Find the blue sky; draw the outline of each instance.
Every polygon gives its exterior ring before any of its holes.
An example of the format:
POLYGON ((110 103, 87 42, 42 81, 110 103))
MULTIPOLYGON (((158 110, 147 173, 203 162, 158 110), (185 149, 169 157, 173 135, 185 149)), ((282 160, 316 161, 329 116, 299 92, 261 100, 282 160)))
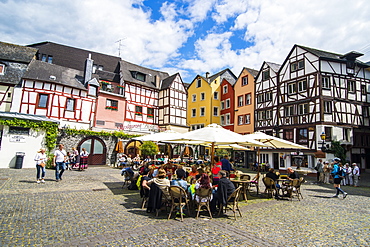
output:
POLYGON ((173 0, 169 1, 145 0, 78 0, 0 0, 0 40, 21 45, 49 41, 118 56, 118 40, 121 40, 121 58, 140 65, 174 74, 180 72, 184 82, 190 83, 197 74, 203 75, 207 72, 213 74, 229 67, 237 77, 243 67, 250 67, 258 70, 264 61, 281 64, 294 44, 298 44, 310 47, 343 54, 353 50, 365 53, 359 59, 365 62, 370 61, 370 38, 369 34, 370 20, 370 3, 365 0, 299 0, 173 0))

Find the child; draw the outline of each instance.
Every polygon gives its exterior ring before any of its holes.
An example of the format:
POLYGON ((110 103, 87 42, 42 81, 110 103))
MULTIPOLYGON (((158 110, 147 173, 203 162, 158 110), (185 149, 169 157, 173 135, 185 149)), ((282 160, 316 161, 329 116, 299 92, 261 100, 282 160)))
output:
POLYGON ((196 179, 193 177, 189 177, 191 178, 190 181, 190 185, 188 189, 189 194, 190 193, 192 200, 194 200, 196 189, 195 190, 196 183, 196 179))

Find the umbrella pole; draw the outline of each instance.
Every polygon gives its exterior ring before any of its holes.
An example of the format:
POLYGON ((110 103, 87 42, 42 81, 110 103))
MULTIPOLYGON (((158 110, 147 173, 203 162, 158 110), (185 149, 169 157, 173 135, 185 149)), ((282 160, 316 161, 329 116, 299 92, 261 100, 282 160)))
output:
POLYGON ((258 164, 257 175, 261 174, 260 173, 260 163, 261 165, 260 160, 260 147, 258 147, 257 157, 258 155, 257 160, 258 164))
POLYGON ((211 170, 213 168, 214 162, 214 143, 212 143, 211 150, 211 170))

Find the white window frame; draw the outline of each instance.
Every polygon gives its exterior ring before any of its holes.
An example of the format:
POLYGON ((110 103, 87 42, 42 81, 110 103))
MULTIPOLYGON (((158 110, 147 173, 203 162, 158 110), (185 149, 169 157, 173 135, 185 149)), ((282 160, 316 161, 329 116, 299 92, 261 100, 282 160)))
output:
POLYGON ((192 102, 196 102, 196 94, 193 94, 192 97, 192 102))
POLYGON ((307 103, 303 104, 299 104, 298 107, 298 115, 303 115, 308 114, 309 104, 307 103))
POLYGON ((219 96, 217 91, 215 91, 214 94, 214 99, 217 100, 218 100, 219 96))
POLYGON ((293 94, 297 92, 297 86, 295 82, 293 83, 289 83, 287 86, 288 94, 290 94, 288 95, 293 94))
POLYGON ((76 99, 71 98, 67 98, 66 105, 66 111, 74 111, 75 109, 76 99))
POLYGON ((332 102, 330 101, 325 101, 323 102, 324 106, 324 114, 332 114, 332 102))
POLYGON ((196 88, 200 88, 202 83, 201 84, 201 79, 197 79, 196 88))
POLYGON ((229 109, 231 107, 230 104, 230 99, 226 99, 226 109, 229 109))
POLYGON ((354 93, 356 89, 356 81, 354 80, 347 80, 347 89, 349 93, 354 93))
POLYGON ((229 93, 228 92, 228 87, 229 86, 225 85, 223 87, 223 94, 229 93))
POLYGON ((305 79, 303 80, 301 80, 297 82, 297 88, 298 92, 303 92, 307 91, 307 80, 305 79))
POLYGON ((205 93, 203 92, 201 93, 200 94, 200 100, 203 101, 205 100, 205 93))
POLYGON ((213 110, 213 116, 219 116, 219 108, 218 107, 214 107, 213 110))
POLYGON ((266 110, 265 117, 267 119, 272 119, 272 110, 266 110))
POLYGON ((243 78, 242 76, 242 86, 248 85, 248 76, 244 76, 243 78))
POLYGON ((325 89, 331 89, 330 77, 328 76, 323 76, 322 79, 322 88, 325 89))
POLYGON ((286 106, 284 112, 285 110, 285 115, 286 117, 293 116, 294 114, 294 106, 292 105, 290 106, 286 106))
POLYGON ((191 108, 192 116, 192 117, 196 117, 196 109, 194 107, 192 110, 191 108))
POLYGON ((226 116, 222 115, 220 117, 220 122, 221 126, 225 125, 225 117, 226 116))
POLYGON ((304 69, 305 65, 304 67, 304 59, 300 59, 300 60, 292 62, 290 65, 291 72, 294 72, 299 70, 304 69))
POLYGON ((270 91, 271 92, 266 92, 265 95, 265 102, 268 102, 272 100, 272 92, 270 91))
POLYGON ((221 101, 221 110, 224 110, 225 108, 225 101, 221 101))
POLYGON ((228 114, 225 114, 226 118, 225 121, 226 119, 226 125, 230 125, 230 113, 226 113, 228 114))
POLYGON ((250 124, 251 122, 251 115, 250 114, 246 114, 245 117, 245 124, 250 124))
POLYGON ((205 112, 205 107, 201 107, 200 110, 200 117, 204 117, 206 113, 205 112))

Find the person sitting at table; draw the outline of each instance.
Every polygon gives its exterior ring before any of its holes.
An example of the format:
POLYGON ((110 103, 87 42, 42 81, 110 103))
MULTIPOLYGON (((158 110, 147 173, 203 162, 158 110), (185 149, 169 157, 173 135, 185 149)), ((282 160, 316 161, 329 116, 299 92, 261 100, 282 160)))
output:
MULTIPOLYGON (((272 179, 275 183, 277 190, 278 192, 281 187, 277 180, 279 179, 279 175, 276 175, 278 174, 274 172, 274 168, 270 168, 268 174, 267 172, 266 177, 268 177, 272 179)), ((278 199, 279 197, 278 193, 276 196, 275 194, 275 198, 278 199)))
POLYGON ((163 192, 168 198, 170 197, 169 193, 168 188, 170 185, 170 180, 169 180, 166 178, 167 174, 165 170, 163 169, 159 169, 158 172, 157 177, 154 178, 150 180, 145 184, 147 185, 143 185, 145 188, 150 190, 150 188, 149 186, 153 183, 155 183, 163 192))
POLYGON ((225 205, 229 196, 235 191, 235 187, 233 183, 227 178, 227 173, 225 170, 221 170, 218 175, 220 178, 219 182, 217 186, 217 191, 216 191, 210 204, 212 213, 216 213, 217 211, 216 206, 220 207, 220 203, 221 204, 225 205))
POLYGON ((222 166, 222 170, 224 170, 228 172, 229 173, 231 172, 229 171, 234 171, 234 169, 232 167, 231 163, 230 163, 228 155, 225 155, 223 159, 221 159, 222 166))
POLYGON ((290 196, 291 190, 287 190, 287 186, 288 187, 290 186, 291 182, 295 179, 299 179, 299 176, 297 172, 295 171, 290 167, 288 168, 287 169, 288 175, 287 180, 288 180, 287 182, 283 182, 283 184, 281 188, 286 190, 289 192, 283 196, 290 196))
POLYGON ((184 180, 186 172, 182 169, 177 169, 176 172, 177 179, 175 180, 171 180, 170 184, 172 185, 179 186, 186 190, 187 190, 188 186, 186 181, 184 180))
POLYGON ((214 163, 215 163, 213 167, 212 168, 212 178, 214 183, 218 183, 219 179, 218 174, 222 167, 222 163, 219 161, 219 157, 217 156, 215 156, 214 159, 214 163))
POLYGON ((191 173, 190 171, 189 176, 194 177, 192 178, 196 178, 196 175, 198 175, 197 167, 194 165, 191 167, 191 173))
POLYGON ((197 170, 198 174, 196 176, 196 180, 199 180, 203 173, 204 175, 205 172, 203 168, 198 168, 197 170))
MULTIPOLYGON (((196 190, 200 188, 209 189, 213 188, 212 187, 212 183, 210 181, 210 177, 205 173, 203 173, 198 181, 196 182, 195 187, 196 190)), ((195 200, 199 203, 199 198, 196 194, 195 196, 195 200)), ((211 201, 212 199, 212 194, 211 196, 211 201)))

